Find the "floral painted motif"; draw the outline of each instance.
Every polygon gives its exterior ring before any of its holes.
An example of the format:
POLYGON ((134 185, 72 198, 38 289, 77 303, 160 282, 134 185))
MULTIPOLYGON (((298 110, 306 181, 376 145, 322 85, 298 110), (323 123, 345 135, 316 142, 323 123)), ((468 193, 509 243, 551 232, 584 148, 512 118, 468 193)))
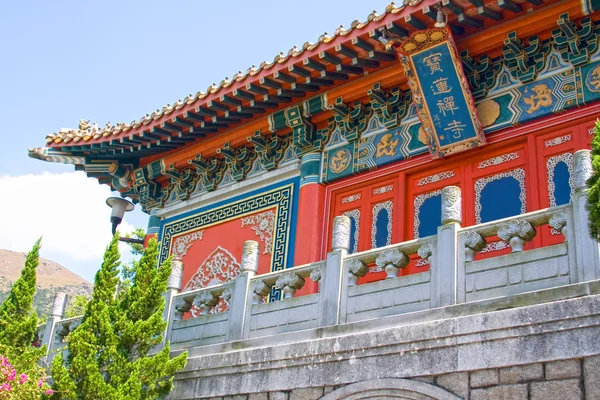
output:
POLYGON ((265 212, 241 218, 241 227, 250 227, 256 234, 264 244, 264 249, 263 254, 271 254, 272 252, 273 239, 272 237, 274 229, 275 217, 275 213, 272 209, 265 212))
MULTIPOLYGON (((240 265, 234 256, 228 251, 222 247, 218 246, 200 265, 195 273, 185 285, 183 291, 189 291, 216 285, 230 281, 240 272, 240 265)), ((220 298, 218 304, 211 310, 211 314, 225 311, 228 307, 224 300, 220 298)), ((200 310, 194 304, 190 311, 194 317, 199 316, 200 310)))
POLYGON ((172 254, 175 258, 182 259, 187 253, 187 252, 196 240, 201 240, 203 235, 203 231, 196 231, 191 233, 180 236, 175 239, 173 243, 173 249, 172 254))

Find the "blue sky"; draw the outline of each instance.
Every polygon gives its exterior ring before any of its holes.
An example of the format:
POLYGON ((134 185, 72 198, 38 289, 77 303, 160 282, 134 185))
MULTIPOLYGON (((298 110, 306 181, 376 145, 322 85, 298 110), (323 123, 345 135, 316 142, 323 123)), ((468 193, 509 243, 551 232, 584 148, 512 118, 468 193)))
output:
MULTIPOLYGON (((307 41, 315 42, 324 31, 331 33, 342 24, 347 27, 356 19, 364 21, 372 10, 382 13, 388 1, 333 0, 325 1, 177 1, 8 1, 0 3, 0 131, 0 206, 5 216, 0 222, 0 248, 26 252, 37 236, 44 235, 43 256, 55 260, 91 281, 100 264, 102 251, 110 236, 109 211, 104 202, 110 192, 82 174, 73 172, 72 166, 42 162, 28 158, 27 147, 43 147, 45 136, 63 127, 77 127, 79 119, 89 119, 103 127, 105 123, 129 122, 210 85, 265 60, 272 61, 275 55, 307 41)), ((125 230, 135 226, 146 227, 147 216, 137 209, 126 216, 125 230)))

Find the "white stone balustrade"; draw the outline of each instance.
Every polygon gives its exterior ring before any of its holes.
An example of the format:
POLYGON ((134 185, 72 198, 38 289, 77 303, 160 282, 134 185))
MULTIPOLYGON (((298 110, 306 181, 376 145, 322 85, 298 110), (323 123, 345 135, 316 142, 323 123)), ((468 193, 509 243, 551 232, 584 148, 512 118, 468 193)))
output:
MULTIPOLYGON (((469 227, 461 227, 461 194, 457 186, 442 190, 442 224, 435 235, 348 255, 350 224, 348 217, 335 217, 333 225, 331 251, 323 261, 258 275, 259 243, 250 241, 244 243, 240 274, 228 283, 180 293, 183 266, 179 260, 174 260, 167 301, 168 330, 166 336, 175 351, 229 342, 241 341, 268 336, 274 338, 286 333, 299 332, 347 323, 373 320, 386 316, 397 315, 506 296, 581 282, 600 279, 600 258, 597 242, 590 238, 587 227, 586 202, 589 154, 583 152, 575 157, 579 182, 571 204, 533 212, 469 227), (564 241, 551 245, 525 250, 524 245, 535 238, 542 226, 549 226, 564 237, 564 241), (510 254, 476 257, 477 253, 486 251, 499 238, 513 248, 510 254), (430 265, 427 271, 405 276, 398 276, 399 270, 406 267, 412 260, 423 260, 430 265), (359 278, 366 275, 373 265, 385 271, 388 279, 358 285, 359 278), (319 290, 315 293, 298 296, 298 292, 309 281, 318 282, 319 290), (225 312, 210 313, 222 298, 229 304, 225 312), (193 307, 200 312, 193 318, 181 319, 193 307), (279 302, 271 297, 279 292, 279 302)), ((62 320, 60 301, 58 297, 56 319, 45 330, 43 340, 57 339, 50 347, 58 348, 75 325, 73 319, 62 320)))

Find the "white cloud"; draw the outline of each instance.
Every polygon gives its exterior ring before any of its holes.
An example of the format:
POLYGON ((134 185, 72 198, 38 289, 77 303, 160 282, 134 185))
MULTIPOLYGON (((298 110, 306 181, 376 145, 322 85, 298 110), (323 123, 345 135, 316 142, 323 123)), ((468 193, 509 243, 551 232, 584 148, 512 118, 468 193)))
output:
MULTIPOLYGON (((28 252, 36 239, 43 235, 41 255, 59 263, 89 279, 96 271, 89 271, 90 265, 100 266, 104 250, 111 238, 110 210, 105 201, 111 192, 107 185, 98 185, 97 180, 89 178, 83 172, 61 173, 46 173, 15 176, 0 176, 0 208, 3 212, 0 218, 0 248, 28 252), (78 265, 86 265, 86 271, 79 271, 78 265)), ((127 215, 119 227, 121 233, 130 232, 135 228, 126 222, 127 215)), ((127 246, 122 244, 120 248, 124 261, 130 258, 127 246)))

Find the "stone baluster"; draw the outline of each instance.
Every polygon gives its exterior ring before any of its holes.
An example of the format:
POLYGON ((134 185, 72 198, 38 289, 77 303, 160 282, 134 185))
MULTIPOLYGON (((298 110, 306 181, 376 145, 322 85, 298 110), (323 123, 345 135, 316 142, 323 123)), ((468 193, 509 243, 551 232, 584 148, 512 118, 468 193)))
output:
POLYGON ((173 315, 173 320, 177 321, 182 320, 182 318, 185 313, 190 311, 192 307, 192 301, 190 301, 182 297, 176 297, 174 303, 174 307, 175 311, 173 315))
POLYGON ((348 273, 344 273, 344 260, 348 253, 350 242, 350 219, 346 216, 338 216, 334 218, 332 236, 332 251, 328 253, 325 267, 322 273, 320 289, 319 302, 318 325, 319 327, 334 325, 345 322, 346 314, 347 289, 348 283, 348 273))
POLYGON ((255 241, 245 241, 242 249, 241 268, 240 272, 236 277, 231 290, 231 300, 229 304, 229 330, 226 339, 231 341, 246 338, 249 332, 249 326, 252 304, 254 304, 254 294, 253 285, 251 280, 258 271, 259 253, 259 243, 255 241))
POLYGON ((574 224, 573 229, 575 245, 577 272, 577 276, 576 281, 582 282, 600 278, 600 257, 598 243, 590 236, 589 232, 587 204, 587 196, 589 188, 587 183, 593 172, 591 158, 591 152, 588 150, 580 150, 574 153, 574 177, 575 191, 572 196, 573 212, 573 220, 574 224))
POLYGON ((253 281, 252 286, 252 304, 261 304, 264 298, 269 295, 271 291, 271 287, 259 279, 253 281))
POLYGON ((363 262, 358 259, 351 259, 346 261, 347 266, 348 270, 348 286, 356 286, 359 278, 364 276, 368 273, 369 269, 363 262))
POLYGON ((459 265, 458 242, 458 230, 460 229, 462 221, 462 196, 460 188, 456 186, 449 186, 442 189, 441 198, 441 219, 442 225, 438 227, 436 249, 432 267, 430 268, 431 272, 432 286, 432 298, 431 296, 432 307, 452 305, 457 303, 457 276, 462 272, 458 270, 464 268, 463 262, 459 265))
POLYGON ((62 292, 57 292, 54 297, 52 309, 50 318, 47 320, 46 324, 42 338, 42 345, 47 345, 46 352, 47 356, 50 352, 52 343, 51 342, 55 335, 55 332, 57 328, 57 322, 63 318, 66 305, 67 299, 66 293, 62 292))
POLYGON ((433 255, 433 249, 430 243, 424 243, 418 248, 417 253, 422 259, 431 264, 431 260, 433 255))
POLYGON ((232 296, 232 290, 230 286, 226 287, 220 296, 225 302, 229 306, 232 296))
POLYGON ((199 315, 205 315, 209 314, 212 308, 217 305, 218 301, 218 297, 217 297, 208 291, 203 291, 195 296, 193 301, 193 305, 199 310, 199 315))
POLYGON ((408 264, 410 260, 406 255, 398 250, 394 249, 392 250, 386 250, 379 254, 375 262, 378 267, 385 271, 387 275, 386 279, 396 278, 400 268, 405 268, 408 264))
POLYGON ((322 276, 322 268, 320 267, 316 267, 318 268, 314 268, 310 273, 310 279, 315 282, 319 283, 319 287, 320 285, 320 284, 322 276))
POLYGON ((478 233, 474 231, 468 231, 464 233, 465 247, 465 261, 473 261, 476 254, 480 251, 484 249, 487 244, 487 240, 478 233))
POLYGON ((499 227, 497 235, 506 243, 510 245, 512 249, 512 252, 522 252, 525 244, 533 239, 536 234, 536 229, 529 222, 522 220, 513 220, 503 224, 499 227))
POLYGON ((568 236, 567 219, 565 212, 564 211, 553 214, 550 218, 548 223, 551 228, 562 234, 565 238, 568 236))
POLYGON ((283 294, 283 299, 291 299, 296 291, 304 286, 305 282, 304 278, 294 273, 290 272, 286 272, 278 277, 275 284, 275 288, 282 290, 283 294))
POLYGON ((56 326, 54 338, 54 343, 58 345, 59 344, 63 343, 64 339, 70 332, 69 325, 71 324, 67 323, 60 323, 56 326))

